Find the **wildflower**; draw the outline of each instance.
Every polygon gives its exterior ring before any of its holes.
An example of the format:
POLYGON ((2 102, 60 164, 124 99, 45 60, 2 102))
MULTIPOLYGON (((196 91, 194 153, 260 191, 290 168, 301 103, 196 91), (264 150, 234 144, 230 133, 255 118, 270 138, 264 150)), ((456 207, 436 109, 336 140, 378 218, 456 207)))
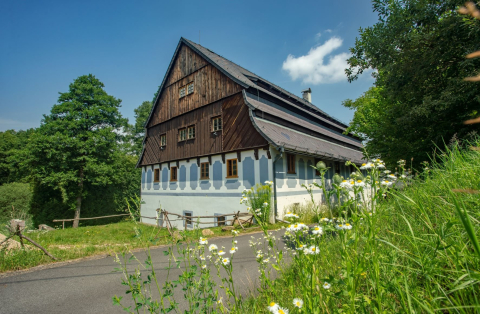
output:
POLYGON ((205 264, 201 266, 202 269, 206 269, 207 266, 205 264))
POLYGON ((230 254, 234 254, 237 250, 239 248, 234 247, 233 246, 229 252, 230 254))
POLYGON ((222 256, 223 255, 226 253, 222 250, 219 250, 218 253, 218 255, 222 256))
POLYGON ((363 187, 365 186, 364 182, 361 181, 363 180, 358 180, 353 184, 358 187, 363 187))
POLYGON ((232 230, 232 234, 237 235, 239 234, 239 232, 235 230, 232 230))
POLYGON ((320 221, 328 222, 331 221, 327 218, 321 218, 320 221))
POLYGON ((217 305, 222 304, 222 297, 220 297, 216 302, 217 305))
POLYGON ((264 202, 263 205, 265 207, 267 207, 269 205, 268 202, 264 202))
POLYGON ((267 258, 263 260, 263 263, 269 263, 269 258, 267 258))
POLYGON ((317 226, 313 228, 312 233, 316 235, 322 234, 323 232, 323 228, 321 227, 317 226))
POLYGON ((222 262, 224 265, 228 265, 230 263, 230 259, 228 258, 224 258, 223 257, 222 262))
POLYGON ((385 170, 384 173, 387 174, 391 173, 391 171, 389 170, 385 170))
POLYGON ((234 240, 234 243, 237 244, 239 242, 236 240, 234 240))
POLYGON ((294 306, 295 306, 300 309, 303 307, 303 300, 298 298, 294 298, 296 299, 293 299, 293 302, 294 306))
POLYGON ((211 251, 218 250, 218 246, 214 244, 211 244, 209 247, 209 251, 211 251))
POLYGON ((353 184, 353 181, 350 181, 344 180, 340 183, 340 187, 343 188, 347 189, 351 189, 353 184))
POLYGON ((343 230, 343 226, 344 225, 340 224, 336 226, 336 229, 341 230, 343 230))
POLYGON ((343 228, 343 229, 347 229, 348 230, 352 229, 352 225, 351 225, 348 223, 346 223, 343 228))
POLYGON ((199 244, 202 245, 208 244, 208 240, 206 238, 200 237, 199 244))
POLYGON ((315 255, 319 253, 319 248, 316 246, 310 246, 312 247, 308 248, 306 253, 311 255, 315 255))
POLYGON ((278 304, 274 302, 270 302, 269 307, 268 305, 268 310, 272 313, 278 312, 276 311, 279 309, 279 305, 278 304))
POLYGON ((265 181, 264 184, 267 185, 273 185, 273 181, 265 181))
POLYGON ((303 244, 299 244, 298 248, 296 249, 299 250, 304 250, 305 249, 305 245, 303 244))
POLYGON ((390 174, 386 176, 390 178, 393 179, 397 179, 397 178, 394 174, 390 174))
POLYGON ((251 211, 251 207, 247 207, 247 211, 251 211))
POLYGON ((288 309, 279 307, 276 312, 276 314, 287 314, 289 313, 288 309))
POLYGON ((200 260, 204 261, 205 259, 206 258, 202 255, 201 257, 200 255, 200 260))
POLYGON ((257 254, 256 258, 259 259, 263 258, 263 254, 261 253, 257 253, 257 254))
POLYGON ((323 284, 323 288, 326 289, 330 289, 331 286, 332 285, 326 282, 323 284))
POLYGON ((375 165, 370 162, 367 163, 365 164, 366 163, 362 164, 363 165, 359 168, 362 170, 366 170, 370 169, 374 167, 374 166, 375 165))

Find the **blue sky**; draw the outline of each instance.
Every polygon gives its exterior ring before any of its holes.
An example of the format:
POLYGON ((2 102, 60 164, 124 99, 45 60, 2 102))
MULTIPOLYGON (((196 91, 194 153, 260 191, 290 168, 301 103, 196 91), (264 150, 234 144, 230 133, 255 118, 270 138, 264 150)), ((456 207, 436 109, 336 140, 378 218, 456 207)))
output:
POLYGON ((122 100, 121 113, 133 123, 133 110, 145 100, 151 100, 163 77, 181 36, 198 43, 200 34, 200 44, 299 96, 306 87, 312 88, 312 102, 326 112, 345 122, 349 122, 354 113, 341 106, 341 102, 348 98, 354 99, 367 90, 374 82, 370 75, 364 75, 355 83, 348 83, 343 73, 346 58, 360 27, 372 26, 378 20, 369 1, 165 1, 64 1, 7 1, 0 1, 0 130, 38 127, 42 118, 57 101, 59 92, 66 92, 70 83, 78 76, 91 73, 103 82, 108 93, 122 100))

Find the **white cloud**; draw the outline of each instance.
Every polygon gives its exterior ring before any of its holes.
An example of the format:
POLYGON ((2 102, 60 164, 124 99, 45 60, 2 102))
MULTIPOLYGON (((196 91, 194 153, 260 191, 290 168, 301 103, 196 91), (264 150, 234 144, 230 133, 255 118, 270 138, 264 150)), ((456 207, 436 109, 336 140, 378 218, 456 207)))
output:
POLYGON ((332 30, 330 29, 328 29, 323 32, 327 33, 332 33, 332 30))
POLYGON ((318 40, 321 36, 322 35, 320 31, 319 34, 318 32, 315 36, 315 39, 318 40))
POLYGON ((344 70, 348 67, 347 60, 351 55, 348 53, 342 53, 329 56, 332 52, 342 46, 343 40, 337 37, 332 37, 323 44, 312 48, 310 50, 306 55, 298 57, 298 58, 292 55, 288 55, 286 60, 283 62, 282 69, 288 72, 289 76, 294 80, 301 79, 303 83, 317 84, 334 83, 347 80, 344 70))

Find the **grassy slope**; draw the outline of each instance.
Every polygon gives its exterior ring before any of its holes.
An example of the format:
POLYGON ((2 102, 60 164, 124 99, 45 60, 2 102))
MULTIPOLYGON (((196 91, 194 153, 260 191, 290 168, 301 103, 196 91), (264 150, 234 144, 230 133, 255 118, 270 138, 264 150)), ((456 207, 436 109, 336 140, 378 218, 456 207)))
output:
POLYGON ((351 312, 372 313, 376 312, 401 313, 415 312, 424 313, 439 311, 461 313, 480 312, 480 256, 475 250, 458 213, 459 209, 469 214, 475 236, 480 239, 480 194, 473 194, 452 192, 452 189, 480 189, 480 153, 466 149, 460 150, 455 148, 440 156, 424 180, 418 180, 404 191, 396 191, 380 204, 372 217, 367 215, 345 234, 345 240, 324 234, 320 248, 321 252, 312 269, 315 273, 313 282, 317 282, 317 287, 310 290, 302 288, 302 280, 309 281, 311 271, 302 266, 298 261, 283 271, 281 278, 274 281, 272 288, 263 290, 260 295, 248 300, 251 310, 257 313, 268 313, 265 306, 272 300, 290 308, 290 313, 300 313, 292 305, 293 298, 298 297, 316 304, 312 313, 324 313, 351 312), (328 290, 320 288, 324 281, 329 281, 333 286, 328 290))
MULTIPOLYGON (((171 244, 171 238, 166 228, 160 229, 148 225, 140 224, 136 225, 140 230, 140 236, 136 236, 134 223, 130 221, 124 221, 107 225, 80 227, 75 229, 71 228, 62 229, 53 231, 28 233, 27 236, 44 247, 53 255, 61 261, 63 261, 100 254, 118 252, 131 249, 142 248, 153 245, 171 244)), ((47 264, 53 262, 50 258, 38 250, 27 249, 12 251, 6 254, 5 251, 0 251, 0 272, 24 269, 43 264, 47 264)), ((211 237, 230 235, 230 233, 221 232, 221 227, 216 227, 211 229, 215 234, 211 237)), ((199 231, 187 231, 187 238, 194 239, 198 239, 199 231)), ((247 228, 247 232, 259 231, 259 228, 247 228)), ((281 225, 273 225, 269 228, 276 229, 281 225)))

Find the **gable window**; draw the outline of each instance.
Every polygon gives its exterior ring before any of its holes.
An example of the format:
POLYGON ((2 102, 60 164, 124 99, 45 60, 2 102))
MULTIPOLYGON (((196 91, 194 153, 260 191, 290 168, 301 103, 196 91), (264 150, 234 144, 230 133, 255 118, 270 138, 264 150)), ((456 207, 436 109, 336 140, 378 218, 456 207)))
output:
POLYGON ((287 154, 287 173, 291 174, 295 174, 296 173, 295 168, 295 155, 291 154, 287 154))
POLYGON ((188 84, 187 87, 187 95, 189 95, 193 93, 194 91, 194 83, 192 82, 188 84))
POLYGON ((227 161, 227 178, 234 178, 238 177, 237 160, 238 159, 230 159, 228 160, 227 161))
POLYGON ((179 91, 179 98, 185 97, 186 95, 186 87, 184 86, 180 88, 179 91))
POLYGON ((195 125, 191 126, 190 125, 187 129, 187 138, 190 139, 194 139, 195 137, 195 125))
POLYGON ((179 143, 181 141, 185 141, 186 139, 186 128, 181 128, 183 129, 179 129, 178 135, 178 139, 179 143))
POLYGON ((157 167, 157 169, 154 169, 154 182, 157 182, 157 184, 160 180, 160 171, 157 167))
POLYGON ((216 117, 212 118, 212 132, 214 132, 218 131, 222 129, 222 121, 221 117, 216 117))
POLYGON ((170 181, 177 181, 177 167, 171 167, 170 172, 170 181))
POLYGON ((160 146, 166 146, 166 134, 162 134, 161 136, 160 134, 160 146))
POLYGON ((207 162, 203 162, 205 163, 201 163, 201 175, 200 179, 209 179, 209 163, 207 162))

